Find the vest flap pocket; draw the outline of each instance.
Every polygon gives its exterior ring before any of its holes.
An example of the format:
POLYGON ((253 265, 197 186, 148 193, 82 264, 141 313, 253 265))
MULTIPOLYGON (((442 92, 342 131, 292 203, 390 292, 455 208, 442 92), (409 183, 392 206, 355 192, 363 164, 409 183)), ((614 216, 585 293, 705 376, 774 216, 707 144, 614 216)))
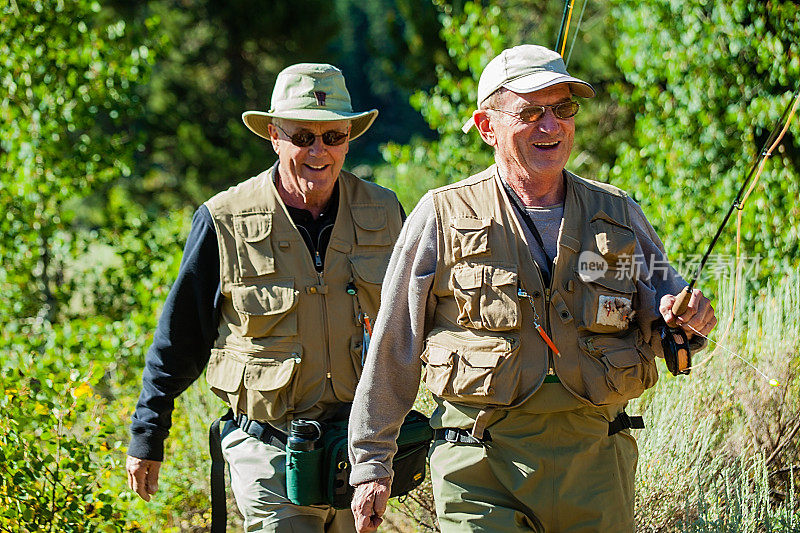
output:
POLYGON ((270 284, 232 287, 231 294, 234 309, 241 314, 255 316, 273 315, 287 312, 295 306, 296 292, 294 288, 294 279, 273 280, 270 284))
POLYGON ((272 212, 266 213, 250 213, 238 214, 233 216, 233 221, 236 232, 245 242, 257 242, 262 240, 269 236, 272 226, 272 212))
POLYGON ((611 262, 617 261, 621 257, 634 255, 636 241, 634 231, 629 227, 613 219, 603 211, 599 211, 593 218, 591 222, 592 229, 595 233, 595 243, 597 247, 597 251, 607 260, 611 262))
POLYGON ((387 218, 386 207, 379 205, 363 204, 351 206, 351 212, 355 225, 356 243, 361 246, 388 246, 392 244, 392 238, 388 231, 384 231, 387 225, 387 218))
POLYGON ((388 265, 389 253, 365 253, 350 255, 349 258, 354 274, 362 281, 373 284, 382 284, 386 269, 388 265))
POLYGON ((450 225, 452 229, 452 242, 453 252, 456 260, 474 255, 489 253, 488 238, 491 218, 463 217, 451 219, 450 225))
POLYGON ((495 368, 500 360, 504 355, 504 353, 476 351, 472 351, 462 350, 459 354, 459 361, 463 363, 466 366, 474 368, 478 368, 491 369, 495 368))
POLYGON ((452 365, 454 350, 450 348, 431 342, 427 342, 425 350, 421 356, 422 360, 427 364, 439 366, 444 365, 452 365))
POLYGON ((518 354, 519 343, 510 338, 487 335, 471 334, 465 331, 456 333, 446 330, 433 331, 427 341, 423 359, 427 364, 425 374, 426 385, 432 393, 444 399, 464 404, 497 405, 509 405, 517 392, 521 371, 518 354))
POLYGON ((382 229, 386 226, 387 218, 385 207, 380 205, 360 204, 350 206, 354 221, 359 228, 370 231, 377 231, 382 229))
POLYGON ((254 285, 240 286, 231 288, 231 299, 233 306, 239 317, 240 325, 234 325, 243 337, 260 338, 271 336, 292 336, 297 334, 297 316, 296 309, 298 301, 293 278, 271 280, 254 285))
POLYGON ((642 361, 639 352, 628 336, 621 338, 610 336, 598 335, 600 336, 592 336, 581 340, 581 343, 585 345, 587 352, 598 357, 603 356, 611 366, 618 368, 627 368, 640 364, 642 361))
POLYGON ((206 371, 206 380, 211 387, 230 393, 236 392, 239 388, 242 380, 246 365, 244 361, 238 360, 234 354, 221 349, 212 349, 211 354, 206 371))
POLYGON ((487 266, 487 282, 492 286, 515 285, 517 284, 517 273, 518 272, 501 267, 493 266, 487 266))
POLYGON ((285 346, 286 351, 272 351, 260 353, 258 359, 252 359, 247 363, 244 375, 244 385, 246 389, 266 392, 280 390, 287 386, 301 361, 302 345, 295 343, 285 346))
POLYGON ((617 292, 629 294, 634 292, 634 283, 629 272, 624 269, 608 269, 603 276, 597 278, 590 281, 590 284, 595 284, 617 292))
POLYGON ((476 289, 482 286, 483 280, 483 265, 477 265, 468 264, 456 266, 452 271, 454 286, 460 289, 476 289))

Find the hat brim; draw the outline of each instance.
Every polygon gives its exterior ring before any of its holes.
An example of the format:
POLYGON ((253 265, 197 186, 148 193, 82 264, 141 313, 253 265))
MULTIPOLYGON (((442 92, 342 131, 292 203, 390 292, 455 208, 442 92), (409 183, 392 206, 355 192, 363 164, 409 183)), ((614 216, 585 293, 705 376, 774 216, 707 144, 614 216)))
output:
MULTIPOLYGON (((500 86, 517 93, 523 94, 538 91, 556 85, 564 83, 568 84, 572 94, 584 98, 591 98, 595 96, 596 92, 590 84, 577 78, 553 72, 539 72, 528 75, 506 82, 500 86)), ((462 132, 467 133, 474 124, 473 117, 470 117, 462 127, 462 132)))
POLYGON ((347 120, 351 122, 350 141, 354 140, 363 134, 374 122, 378 114, 378 110, 374 109, 364 112, 348 112, 319 109, 299 109, 276 112, 247 111, 242 114, 242 120, 251 131, 262 138, 269 139, 269 133, 268 126, 274 118, 290 120, 316 122, 325 122, 347 120))

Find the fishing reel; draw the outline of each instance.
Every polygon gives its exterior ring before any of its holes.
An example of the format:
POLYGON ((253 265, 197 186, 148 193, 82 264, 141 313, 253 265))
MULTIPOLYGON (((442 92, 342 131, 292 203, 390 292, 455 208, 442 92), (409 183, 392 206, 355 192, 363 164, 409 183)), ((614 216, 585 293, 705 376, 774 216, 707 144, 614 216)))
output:
POLYGON ((681 375, 689 375, 691 367, 691 352, 688 339, 685 332, 682 328, 669 326, 662 320, 660 320, 660 336, 666 364, 668 369, 674 376, 681 375))

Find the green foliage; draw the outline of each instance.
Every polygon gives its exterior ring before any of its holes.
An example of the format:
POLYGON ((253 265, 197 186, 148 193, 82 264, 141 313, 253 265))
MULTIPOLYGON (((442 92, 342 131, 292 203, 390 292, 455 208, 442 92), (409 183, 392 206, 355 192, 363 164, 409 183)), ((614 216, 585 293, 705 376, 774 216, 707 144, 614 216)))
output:
MULTIPOLYGON (((619 148, 619 157, 612 171, 612 182, 636 195, 669 249, 703 254, 766 138, 800 80, 800 7, 796 2, 744 0, 726 2, 650 0, 641 2, 614 0, 613 15, 620 33, 616 45, 617 63, 627 82, 616 86, 616 98, 637 113, 633 140, 619 148)), ((800 121, 796 120, 785 138, 781 149, 768 161, 761 182, 744 210, 743 239, 745 254, 762 256, 763 277, 785 257, 796 266, 800 260, 798 199, 800 192, 800 121)), ((717 253, 733 253, 736 232, 732 223, 716 248, 717 253)))
POLYGON ((77 214, 68 204, 115 180, 130 174, 137 146, 137 135, 129 128, 142 108, 134 92, 135 85, 146 79, 151 52, 147 42, 131 36, 123 20, 100 21, 101 6, 96 2, 84 0, 52 3, 25 1, 5 3, 0 14, 0 61, 3 71, 0 81, 5 95, 0 104, 0 170, 4 175, 0 191, 0 232, 4 241, 0 250, 3 266, 0 283, 5 297, 0 305, 1 313, 24 317, 40 315, 53 320, 69 299, 77 280, 67 278, 66 264, 77 255, 81 243, 72 226, 77 214))

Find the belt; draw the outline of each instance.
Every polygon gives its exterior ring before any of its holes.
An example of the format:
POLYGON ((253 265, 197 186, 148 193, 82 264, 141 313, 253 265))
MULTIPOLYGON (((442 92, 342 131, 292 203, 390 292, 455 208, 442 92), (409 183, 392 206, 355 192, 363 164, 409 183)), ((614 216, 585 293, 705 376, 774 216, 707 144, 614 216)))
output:
POLYGON ((434 430, 434 440, 444 440, 451 443, 470 444, 482 444, 492 441, 489 431, 485 430, 483 439, 477 439, 471 435, 469 430, 458 428, 442 428, 434 430))
POLYGON ((249 435, 257 439, 266 444, 274 446, 285 452, 287 437, 284 433, 267 423, 249 419, 245 414, 234 414, 230 411, 222 418, 226 423, 221 433, 221 437, 225 436, 237 427, 249 435))
MULTIPOLYGON (((484 444, 492 441, 489 431, 485 430, 483 439, 477 439, 471 435, 469 430, 458 428, 440 428, 435 430, 434 435, 435 440, 444 440, 451 443, 466 444, 484 444)), ((609 424, 608 435, 611 436, 625 429, 642 429, 645 427, 642 416, 630 416, 623 411, 609 424)))
POLYGON ((623 411, 617 415, 617 416, 609 425, 608 435, 611 436, 625 429, 642 429, 645 427, 642 416, 630 416, 623 411))

